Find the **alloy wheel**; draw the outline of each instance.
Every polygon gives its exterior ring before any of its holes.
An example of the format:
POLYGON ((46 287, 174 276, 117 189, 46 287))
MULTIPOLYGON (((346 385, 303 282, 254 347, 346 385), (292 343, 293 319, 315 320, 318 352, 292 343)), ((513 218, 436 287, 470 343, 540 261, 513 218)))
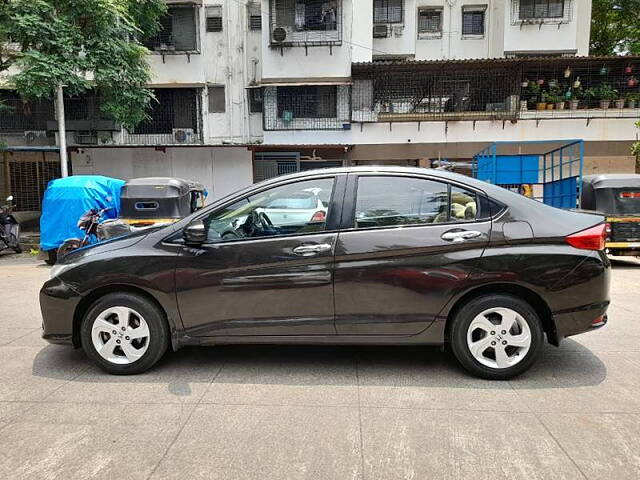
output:
POLYGON ((523 360, 531 347, 532 335, 529 325, 519 313, 511 309, 502 307, 488 309, 480 313, 471 321, 467 333, 467 345, 474 358, 483 365, 495 369, 504 369, 514 366, 523 360))
POLYGON ((148 324, 140 314, 131 308, 122 306, 117 306, 106 309, 97 316, 93 323, 91 334, 93 345, 100 356, 111 363, 125 365, 133 363, 141 358, 149 348, 150 334, 148 324))

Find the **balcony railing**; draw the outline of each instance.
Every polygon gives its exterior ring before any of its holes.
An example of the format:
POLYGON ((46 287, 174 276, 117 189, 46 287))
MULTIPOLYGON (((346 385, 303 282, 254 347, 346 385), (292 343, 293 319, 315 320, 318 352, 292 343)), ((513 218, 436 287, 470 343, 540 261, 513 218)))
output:
POLYGON ((391 122, 542 119, 565 118, 640 118, 640 57, 609 57, 605 58, 549 58, 417 62, 385 62, 354 65, 351 105, 353 122, 391 122))
POLYGON ((303 46, 340 45, 342 40, 342 0, 269 0, 270 28, 270 45, 274 47, 303 46))

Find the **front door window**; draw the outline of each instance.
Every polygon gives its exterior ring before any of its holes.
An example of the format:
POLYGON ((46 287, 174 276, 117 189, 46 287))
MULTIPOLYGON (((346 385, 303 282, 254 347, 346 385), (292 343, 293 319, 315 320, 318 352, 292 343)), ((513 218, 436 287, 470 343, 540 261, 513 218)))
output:
POLYGON ((208 233, 207 242, 212 243, 242 239, 318 233, 325 230, 334 182, 334 178, 322 178, 283 185, 248 196, 215 212, 203 220, 208 233))

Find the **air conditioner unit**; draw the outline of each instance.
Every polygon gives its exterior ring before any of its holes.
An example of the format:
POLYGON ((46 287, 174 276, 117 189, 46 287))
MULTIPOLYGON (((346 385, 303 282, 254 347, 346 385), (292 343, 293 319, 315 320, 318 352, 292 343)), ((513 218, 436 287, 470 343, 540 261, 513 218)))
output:
POLYGON ((178 143, 188 144, 195 142, 195 138, 194 129, 190 128, 184 128, 180 129, 173 129, 172 132, 174 140, 178 143))
POLYGON ((387 38, 388 36, 388 29, 387 25, 374 25, 373 28, 373 38, 387 38))
POLYGON ((75 143, 79 145, 98 145, 98 135, 96 131, 84 130, 79 130, 75 132, 75 143))
POLYGON ((287 36, 287 32, 285 28, 281 27, 277 27, 273 30, 272 35, 272 39, 274 43, 282 43, 286 40, 287 36))
POLYGON ((25 131, 24 133, 24 137, 27 144, 31 144, 37 140, 39 138, 46 138, 46 131, 25 131))

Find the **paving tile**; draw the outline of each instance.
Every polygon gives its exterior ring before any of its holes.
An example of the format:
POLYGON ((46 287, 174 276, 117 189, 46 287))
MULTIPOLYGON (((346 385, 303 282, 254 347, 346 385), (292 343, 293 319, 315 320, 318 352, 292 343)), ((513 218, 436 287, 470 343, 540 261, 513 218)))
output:
POLYGON ((440 353, 439 349, 426 347, 375 347, 361 350, 358 360, 361 405, 366 406, 409 408, 467 410, 528 411, 507 382, 492 382, 475 378, 463 371, 451 354, 440 353))
POLYGON ((540 414, 541 420, 580 469, 590 480, 635 480, 640 478, 640 418, 638 414, 540 414))
POLYGON ((67 347, 51 345, 43 347, 13 346, 5 345, 0 348, 0 386, 0 401, 30 401, 41 400, 88 368, 88 364, 82 353, 67 347))
POLYGON ((202 400, 203 403, 229 404, 280 405, 358 405, 357 381, 355 363, 352 353, 344 354, 346 349, 337 349, 330 347, 315 347, 310 349, 273 347, 269 348, 256 348, 244 347, 236 354, 221 353, 226 362, 216 380, 202 400))
POLYGON ((582 478, 581 474, 533 414, 485 412, 480 413, 415 410, 400 410, 381 408, 364 408, 362 412, 362 429, 365 476, 367 480, 421 479, 438 480, 479 479, 496 480, 577 479, 582 478))
POLYGON ((42 403, 0 430, 0 476, 3 480, 76 479, 146 479, 162 457, 191 412, 193 406, 175 405, 130 405, 126 406, 42 403))
POLYGON ((0 429, 3 425, 3 422, 7 423, 13 420, 17 417, 23 414, 35 405, 38 405, 38 403, 32 402, 8 402, 0 401, 0 429))
POLYGON ((214 349, 191 348, 168 354, 150 370, 142 374, 129 376, 110 375, 90 364, 87 371, 62 387, 49 397, 47 401, 89 403, 93 402, 124 403, 195 403, 199 401, 220 369, 222 363, 214 349))
MULTIPOLYGON (((0 331, 0 347, 11 343, 18 342, 28 336, 35 334, 40 336, 41 330, 32 328, 2 328, 0 331)), ((46 345, 46 342, 42 343, 43 342, 40 338, 40 343, 38 345, 42 346, 46 345)), ((22 346, 26 344, 23 342, 18 344, 22 346)))
POLYGON ((344 480, 361 478, 361 463, 358 410, 350 407, 247 406, 217 405, 199 405, 151 479, 205 479, 209 480, 260 479, 301 479, 344 480))
POLYGON ((544 357, 528 372, 510 382, 525 405, 535 412, 563 412, 567 413, 584 412, 640 412, 640 367, 624 359, 622 354, 613 353, 587 354, 569 352, 565 354, 544 357))

